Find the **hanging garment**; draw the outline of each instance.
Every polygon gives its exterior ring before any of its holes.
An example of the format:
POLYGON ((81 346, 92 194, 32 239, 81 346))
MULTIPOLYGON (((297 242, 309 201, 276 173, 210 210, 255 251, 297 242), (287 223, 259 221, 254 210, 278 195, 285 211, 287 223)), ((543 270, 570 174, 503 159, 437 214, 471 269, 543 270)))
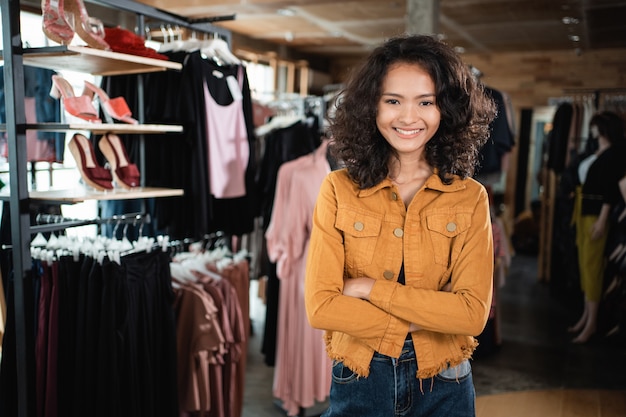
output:
POLYGON ((245 120, 242 104, 243 70, 239 65, 236 79, 232 76, 215 69, 204 83, 204 94, 207 114, 208 158, 208 165, 211 194, 217 198, 231 198, 242 197, 246 195, 245 173, 247 168, 250 154, 245 120), (231 103, 226 104, 219 104, 213 96, 217 83, 225 84, 232 97, 231 103))
POLYGON ((4 289, 4 284, 2 276, 2 272, 0 270, 0 356, 2 351, 1 349, 3 336, 5 331, 6 321, 6 313, 7 315, 6 306, 6 301, 4 289))
MULTIPOLYGON (((144 123, 150 123, 182 125, 183 133, 150 134, 149 146, 145 147, 145 170, 141 172, 147 186, 183 189, 184 194, 178 198, 152 200, 149 206, 156 228, 174 239, 192 238, 199 241, 205 234, 220 230, 228 234, 238 236, 252 231, 255 214, 258 210, 254 180, 256 175, 256 157, 251 153, 245 173, 246 195, 242 197, 217 199, 211 194, 209 186, 207 114, 204 91, 205 80, 215 68, 227 75, 237 76, 237 66, 220 67, 203 58, 199 51, 192 52, 179 51, 166 53, 171 61, 183 64, 182 71, 167 71, 143 74, 145 113, 144 123)), ((137 112, 137 75, 104 77, 102 87, 110 96, 124 96, 133 113, 137 112)), ((249 152, 253 152, 256 140, 252 120, 252 104, 245 70, 241 75, 242 99, 240 103, 245 121, 249 152)), ((135 140, 126 140, 122 137, 131 160, 138 161, 139 142, 135 140)), ((107 213, 122 213, 132 211, 121 206, 132 202, 123 201, 101 202, 101 206, 116 206, 107 213)), ((228 104, 232 99, 231 95, 223 96, 222 92, 229 94, 228 90, 218 88, 217 93, 212 96, 218 105, 228 104)), ((213 94, 217 90, 210 88, 213 94)))
MULTIPOLYGON (((50 264, 35 261, 32 271, 33 279, 26 285, 27 305, 33 305, 34 317, 27 314, 27 326, 38 329, 32 345, 36 368, 33 372, 34 390, 33 405, 38 415, 72 417, 83 416, 88 409, 94 417, 134 416, 139 417, 177 417, 179 412, 176 385, 176 357, 174 316, 172 307, 173 297, 169 272, 169 255, 161 250, 123 256, 120 265, 105 258, 101 263, 89 256, 82 255, 77 259, 65 255, 50 264), (31 290, 39 280, 41 287, 38 291, 31 290)), ((10 349, 3 352, 0 374, 0 386, 5 387, 7 381, 15 381, 9 370, 15 366, 15 356, 10 349)), ((3 412, 11 409, 17 398, 7 397, 12 390, 1 391, 2 415, 15 415, 3 412)), ((15 343, 15 333, 7 331, 4 347, 15 343)))
POLYGON ((249 266, 247 260, 241 259, 230 262, 222 267, 202 254, 195 255, 181 254, 176 257, 171 265, 177 299, 175 306, 178 323, 177 343, 179 354, 179 370, 178 383, 181 400, 181 416, 205 413, 213 417, 238 417, 242 414, 245 380, 245 370, 249 327, 249 312, 248 303, 240 303, 244 297, 249 298, 249 266))
MULTIPOLYGON (((268 228, 272 211, 278 171, 283 163, 294 160, 312 152, 319 146, 320 142, 318 133, 316 129, 300 120, 287 127, 281 127, 266 134, 263 154, 257 180, 257 186, 259 190, 259 215, 262 220, 263 232, 268 228)), ((262 352, 265 357, 265 363, 269 366, 275 366, 276 346, 276 324, 278 313, 278 297, 280 285, 276 272, 276 265, 267 258, 267 254, 263 251, 261 257, 263 261, 260 273, 268 277, 266 289, 267 304, 262 346, 262 352)))
POLYGON ((182 283, 176 289, 175 308, 177 320, 178 383, 178 389, 181 411, 186 412, 208 412, 215 409, 216 398, 211 403, 209 369, 212 364, 218 364, 222 359, 226 342, 218 316, 219 311, 214 299, 202 287, 201 283, 182 283))
POLYGON ((207 142, 205 146, 208 157, 205 169, 211 169, 207 172, 209 188, 209 232, 220 230, 229 235, 240 236, 253 231, 255 215, 258 211, 258 199, 255 181, 257 167, 254 153, 256 140, 254 132, 252 103, 248 79, 244 69, 241 65, 233 65, 221 66, 210 60, 204 59, 199 63, 203 78, 210 92, 210 100, 204 102, 202 107, 206 113, 202 119, 207 120, 203 138, 207 142), (231 124, 213 115, 216 110, 222 115, 225 110, 233 119, 231 124), (215 158, 229 159, 234 162, 226 167, 223 161, 214 166, 215 158), (222 190, 222 198, 214 194, 214 186, 222 190), (229 138, 237 139, 228 145, 223 141, 229 138), (221 143, 216 154, 214 150, 217 142, 221 143), (222 74, 222 78, 216 77, 215 74, 222 74), (231 175, 237 170, 237 176, 231 175), (223 184, 232 184, 225 188, 223 184), (227 80, 231 80, 230 88, 227 80), (239 98, 233 102, 233 97, 239 98))
MULTIPOLYGON (((59 100, 52 98, 49 94, 52 84, 52 76, 56 73, 49 69, 24 66, 24 95, 27 100, 25 104, 27 123, 59 123, 61 119, 61 105, 59 100)), ((27 135, 27 161, 63 162, 65 139, 65 132, 29 131, 27 135)), ((4 67, 0 67, 0 123, 4 123, 6 119, 4 93, 4 67)))
MULTIPOLYGON (((62 161, 62 159, 57 161, 57 156, 55 148, 55 144, 53 141, 41 140, 38 137, 38 132, 35 130, 26 130, 26 137, 27 161, 32 162, 53 162, 62 161)), ((26 121, 28 123, 37 123, 36 106, 36 99, 33 97, 25 97, 24 101, 26 121)))
POLYGON ((508 120, 509 113, 507 110, 507 103, 502 93, 490 87, 485 87, 485 91, 495 102, 497 109, 497 114, 490 126, 490 135, 488 140, 480 151, 480 163, 476 170, 477 179, 484 184, 490 184, 498 182, 503 171, 503 162, 506 163, 506 158, 515 144, 514 134, 511 128, 512 124, 508 120))
POLYGON ((314 406, 316 401, 323 402, 330 394, 331 370, 331 362, 327 354, 322 331, 311 327, 306 316, 304 301, 304 284, 306 261, 314 207, 321 183, 331 170, 326 155, 327 144, 325 140, 315 152, 283 164, 278 173, 274 206, 270 223, 266 232, 268 256, 275 263, 280 285, 277 332, 276 361, 273 386, 273 393, 289 416, 299 415, 300 410, 314 406))

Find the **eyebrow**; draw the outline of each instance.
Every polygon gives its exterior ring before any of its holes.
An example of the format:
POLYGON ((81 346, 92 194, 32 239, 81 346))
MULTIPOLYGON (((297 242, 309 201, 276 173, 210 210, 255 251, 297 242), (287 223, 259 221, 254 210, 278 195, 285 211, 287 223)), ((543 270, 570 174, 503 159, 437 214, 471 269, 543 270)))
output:
MULTIPOLYGON (((382 95, 383 96, 403 97, 403 95, 398 93, 387 92, 383 92, 382 95)), ((421 99, 429 97, 436 97, 436 94, 434 93, 426 93, 424 94, 419 95, 415 98, 419 98, 421 99)))

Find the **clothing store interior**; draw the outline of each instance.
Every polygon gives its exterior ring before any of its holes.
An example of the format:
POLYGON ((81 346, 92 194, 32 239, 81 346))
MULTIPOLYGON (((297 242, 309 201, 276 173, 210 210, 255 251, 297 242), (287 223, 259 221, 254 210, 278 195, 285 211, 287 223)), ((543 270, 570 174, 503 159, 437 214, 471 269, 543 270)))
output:
POLYGON ((407 32, 435 34, 453 46, 499 109, 474 176, 490 194, 494 252, 493 297, 488 319, 471 361, 478 417, 515 416, 626 416, 626 179, 615 186, 623 193, 610 209, 600 275, 601 295, 591 315, 595 321, 585 334, 577 323, 587 308, 581 284, 574 213, 578 163, 598 147, 589 122, 596 112, 613 111, 626 123, 626 3, 621 0, 517 0, 291 1, 59 0, 20 1, 1 0, 2 28, 0 174, 1 219, 0 226, 0 417, 93 416, 235 417, 320 416, 328 407, 332 362, 325 354, 324 332, 309 325, 303 301, 304 271, 315 199, 324 176, 342 166, 329 152, 328 120, 350 70, 384 39, 407 32))

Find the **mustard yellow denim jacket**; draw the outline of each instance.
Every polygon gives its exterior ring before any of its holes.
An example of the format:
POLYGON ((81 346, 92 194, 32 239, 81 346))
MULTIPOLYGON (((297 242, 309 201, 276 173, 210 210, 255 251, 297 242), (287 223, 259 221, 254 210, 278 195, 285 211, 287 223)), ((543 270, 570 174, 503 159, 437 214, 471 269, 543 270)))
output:
POLYGON ((325 340, 330 359, 339 360, 360 376, 369 375, 369 365, 375 351, 391 357, 399 357, 411 322, 417 324, 421 330, 412 333, 418 365, 417 378, 430 378, 449 366, 455 366, 471 356, 477 345, 475 337, 482 332, 487 320, 491 303, 493 275, 493 246, 488 197, 485 188, 474 180, 457 178, 449 185, 443 184, 437 175, 433 173, 406 208, 396 188, 388 178, 372 188, 362 190, 349 178, 346 169, 330 172, 322 184, 315 208, 305 277, 305 302, 308 319, 313 327, 325 330, 325 340), (376 279, 368 301, 342 295, 344 279, 364 276, 376 279), (406 286, 397 282, 403 262, 406 286), (452 285, 452 291, 440 290, 450 281, 452 285))

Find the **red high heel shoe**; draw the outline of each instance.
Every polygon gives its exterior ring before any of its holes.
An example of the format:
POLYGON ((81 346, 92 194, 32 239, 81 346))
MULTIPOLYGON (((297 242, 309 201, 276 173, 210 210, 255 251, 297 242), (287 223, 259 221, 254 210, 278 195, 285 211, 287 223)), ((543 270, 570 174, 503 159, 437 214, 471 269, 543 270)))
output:
POLYGON ((71 115, 78 117, 89 122, 100 123, 101 121, 98 116, 97 110, 93 106, 91 97, 87 95, 75 96, 73 88, 67 80, 58 75, 52 75, 52 86, 50 94, 53 98, 62 99, 63 104, 65 111, 71 115))
POLYGON ((129 189, 140 186, 140 174, 136 165, 130 162, 124 146, 117 134, 110 133, 103 135, 98 144, 99 148, 106 158, 111 166, 111 171, 114 179, 117 184, 124 188, 129 189))
POLYGON ((103 50, 111 50, 108 44, 104 39, 105 35, 103 23, 98 19, 90 17, 84 4, 83 0, 64 0, 64 6, 66 13, 73 13, 76 22, 74 30, 84 42, 85 41, 90 47, 103 50))
POLYGON ((98 164, 92 144, 84 135, 78 133, 73 135, 72 139, 68 142, 68 147, 77 164, 78 169, 83 180, 86 184, 99 191, 113 190, 113 188, 111 172, 104 168, 98 164))
POLYGON ((64 0, 59 0, 55 1, 51 0, 41 0, 42 16, 42 29, 47 38, 60 44, 66 45, 70 43, 74 36, 74 21, 75 23, 74 15, 70 13, 65 13, 64 8, 64 0))
POLYGON ((93 84, 84 80, 85 88, 82 94, 93 97, 95 93, 98 97, 108 123, 113 123, 112 117, 113 118, 129 124, 138 124, 137 120, 131 117, 132 113, 125 100, 124 97, 116 97, 111 100, 105 91, 93 84))

